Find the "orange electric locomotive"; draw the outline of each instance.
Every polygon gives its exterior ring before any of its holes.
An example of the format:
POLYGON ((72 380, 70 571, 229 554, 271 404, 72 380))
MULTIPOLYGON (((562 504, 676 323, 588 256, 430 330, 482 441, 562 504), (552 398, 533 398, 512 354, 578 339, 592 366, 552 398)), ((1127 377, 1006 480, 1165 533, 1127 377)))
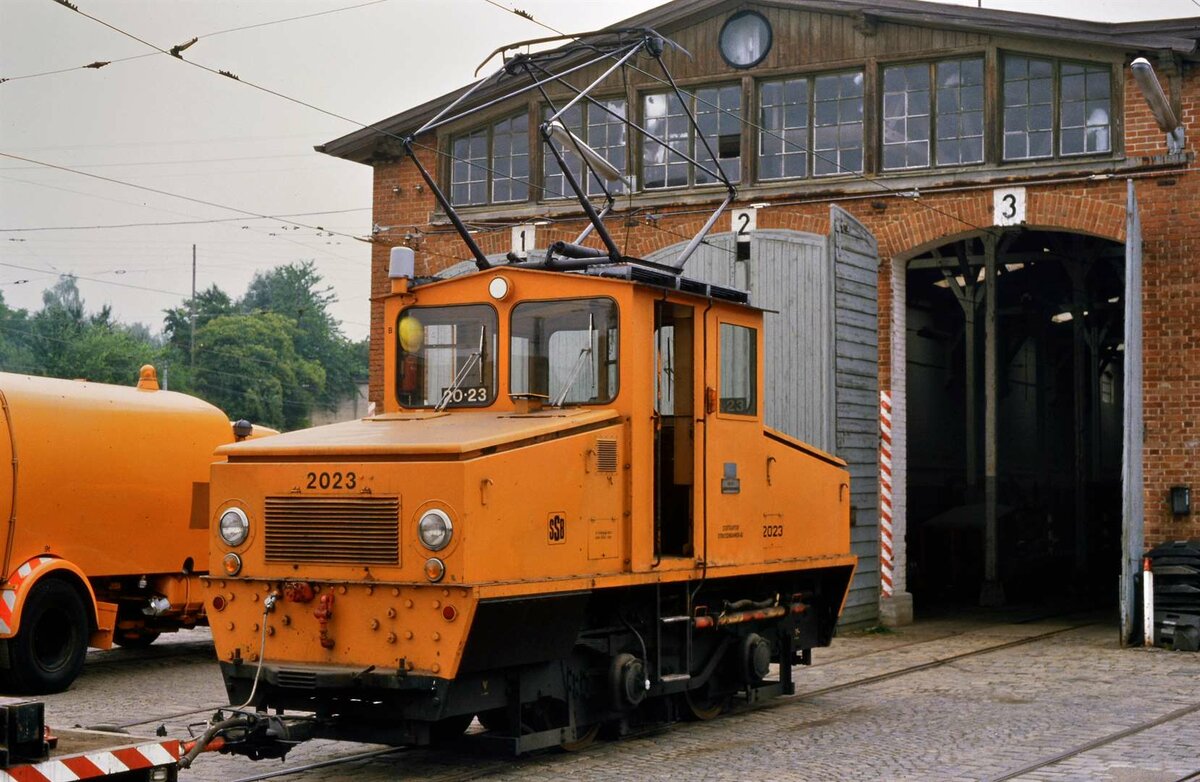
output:
MULTIPOLYGON (((734 698, 752 700, 793 691, 792 669, 830 641, 856 562, 850 551, 850 479, 842 461, 763 425, 763 317, 742 292, 684 278, 683 261, 668 267, 622 256, 584 198, 600 247, 558 243, 543 258, 493 265, 463 230, 478 271, 444 280, 414 279, 412 251, 393 249, 391 293, 384 298, 384 400, 374 417, 224 447, 213 470, 211 559, 206 601, 227 690, 241 711, 209 728, 229 750, 265 758, 311 735, 400 744, 423 743, 462 731, 476 715, 494 738, 516 752, 587 741, 602 723, 624 728, 651 720, 714 716, 734 698)), ((663 42, 648 32, 633 42, 654 52, 663 42)), ((453 210, 428 173, 425 180, 455 222, 453 210)))

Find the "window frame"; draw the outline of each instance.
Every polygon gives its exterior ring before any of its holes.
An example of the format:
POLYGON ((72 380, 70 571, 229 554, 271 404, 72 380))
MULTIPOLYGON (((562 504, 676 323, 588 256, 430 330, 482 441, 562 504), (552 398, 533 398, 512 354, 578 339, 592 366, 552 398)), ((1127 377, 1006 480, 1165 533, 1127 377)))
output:
POLYGON ((716 371, 717 406, 716 415, 721 418, 728 418, 734 420, 755 420, 761 418, 764 401, 760 378, 762 367, 762 357, 760 346, 763 334, 761 325, 754 325, 725 319, 718 317, 716 321, 716 338, 717 348, 716 371), (750 332, 753 337, 750 343, 752 345, 754 362, 750 372, 750 385, 753 395, 753 409, 745 412, 730 411, 723 408, 721 400, 721 392, 724 379, 724 347, 722 337, 722 331, 725 326, 743 329, 750 332))
MULTIPOLYGON (((540 182, 534 179, 534 154, 531 146, 527 147, 526 157, 528 162, 529 173, 523 182, 528 191, 523 199, 497 201, 493 198, 496 175, 494 161, 495 127, 523 116, 526 121, 525 137, 527 146, 532 144, 529 104, 522 104, 522 109, 504 111, 490 116, 484 121, 463 129, 445 134, 444 148, 448 157, 444 169, 443 190, 450 204, 456 209, 477 209, 489 207, 509 207, 528 203, 534 199, 534 191, 540 188, 540 182), (482 132, 486 133, 485 182, 485 200, 466 203, 455 203, 454 198, 454 167, 457 160, 454 150, 455 141, 482 132)), ((510 187, 523 180, 509 181, 510 187)), ((521 134, 509 134, 513 138, 519 138, 521 134)))
POLYGON ((1118 71, 1111 60, 1090 60, 1085 58, 1019 50, 997 48, 995 87, 997 92, 995 129, 997 166, 1029 164, 1038 165, 1120 157, 1123 153, 1123 82, 1118 81, 1118 71), (1045 156, 1008 158, 1005 153, 1005 67, 1010 57, 1049 61, 1051 66, 1051 153, 1045 156), (1107 69, 1109 90, 1108 97, 1109 113, 1108 118, 1109 150, 1062 153, 1062 68, 1064 64, 1083 66, 1085 70, 1090 67, 1107 69))
MULTIPOLYGON (((872 125, 880 114, 872 118, 868 98, 871 89, 880 90, 869 83, 869 63, 858 66, 775 74, 754 79, 752 90, 756 124, 763 129, 752 128, 753 149, 753 185, 767 185, 790 182, 826 180, 841 177, 860 177, 873 173, 869 167, 871 147, 870 134, 877 132, 872 125), (860 168, 856 171, 840 169, 831 173, 816 173, 817 154, 815 149, 816 117, 816 82, 819 77, 860 74, 863 82, 862 109, 860 123, 862 129, 859 148, 861 155, 860 168), (789 82, 802 80, 806 83, 806 107, 805 144, 803 151, 796 153, 805 155, 805 174, 798 176, 785 176, 762 178, 762 139, 765 126, 762 122, 762 90, 765 85, 777 83, 781 86, 789 82)), ((787 107, 785 103, 778 106, 783 110, 787 107)), ((881 123, 878 131, 881 137, 881 123)))
POLYGON ((621 380, 622 344, 624 337, 624 331, 621 321, 621 305, 615 297, 608 295, 578 296, 562 298, 550 298, 524 299, 515 303, 508 311, 507 332, 508 344, 504 349, 507 384, 507 393, 510 400, 514 394, 531 392, 518 392, 513 390, 514 366, 512 355, 512 344, 515 336, 514 319, 517 310, 524 305, 569 302, 580 302, 606 300, 611 303, 615 314, 614 323, 617 331, 616 354, 613 365, 614 369, 614 386, 608 399, 591 402, 564 402, 564 407, 579 406, 602 406, 614 404, 621 393, 621 380))
MULTIPOLYGON (((739 169, 737 178, 729 177, 732 184, 753 184, 756 180, 748 176, 749 171, 746 144, 746 111, 750 103, 747 99, 744 81, 732 74, 729 78, 719 79, 680 86, 680 92, 690 97, 692 113, 696 114, 696 94, 702 90, 720 90, 734 87, 738 93, 739 107, 738 133, 739 141, 739 169)), ((667 180, 670 172, 669 167, 670 162, 687 165, 688 180, 685 184, 656 187, 646 187, 646 151, 653 145, 658 146, 658 142, 645 137, 638 137, 636 193, 647 195, 696 189, 723 188, 724 184, 718 178, 710 182, 697 183, 697 166, 668 152, 665 163, 656 165, 667 165, 667 180)), ((677 97, 672 89, 641 89, 637 93, 640 127, 647 128, 649 123, 646 114, 646 97, 663 94, 669 101, 677 97)), ((697 160, 701 160, 704 145, 698 143, 697 129, 685 115, 688 132, 688 155, 697 160)), ((712 145, 715 161, 720 159, 719 132, 712 145)))
POLYGON ((499 400, 502 376, 500 356, 501 340, 501 320, 497 308, 489 302, 480 301, 449 304, 430 304, 426 305, 414 304, 404 307, 397 313, 393 326, 396 335, 390 342, 395 348, 395 367, 393 372, 395 401, 402 410, 434 410, 441 401, 426 405, 407 405, 400 400, 401 388, 402 354, 400 346, 400 323, 406 314, 414 310, 447 309, 475 307, 485 307, 490 310, 494 319, 496 349, 492 361, 492 391, 491 398, 481 403, 448 403, 445 409, 476 408, 490 407, 499 400))
MULTIPOLYGON (((531 124, 538 151, 537 169, 538 173, 537 187, 530 181, 531 201, 551 204, 569 202, 576 197, 563 179, 562 195, 551 195, 548 183, 547 165, 557 165, 557 161, 547 147, 547 143, 542 137, 540 128, 551 108, 547 103, 539 102, 533 110, 538 121, 531 124), (533 190, 539 191, 534 195, 533 190)), ((620 101, 625 104, 625 118, 629 121, 629 96, 624 92, 608 95, 593 96, 592 100, 580 100, 583 133, 581 139, 591 147, 592 142, 589 136, 591 111, 598 111, 607 119, 611 119, 611 115, 592 104, 620 101)), ((627 180, 631 179, 630 169, 634 136, 626 130, 624 148, 624 163, 622 169, 627 180)), ((586 172, 581 184, 588 197, 604 196, 602 191, 593 192, 594 178, 586 172)), ((632 188, 617 185, 613 196, 627 196, 641 192, 634 180, 632 188)), ((559 170, 552 176, 564 176, 559 170)), ((564 101, 559 109, 566 105, 564 101)))
MULTIPOLYGON (((994 112, 989 108, 989 73, 987 52, 979 51, 940 57, 879 62, 874 105, 876 112, 876 174, 882 176, 893 175, 902 176, 949 169, 982 167, 988 165, 989 145, 989 122, 994 112), (887 69, 911 67, 915 65, 925 65, 928 71, 930 80, 929 126, 929 162, 922 166, 887 167, 885 163, 886 144, 885 139, 885 78, 887 69), (939 86, 937 80, 938 66, 956 62, 960 67, 963 63, 976 60, 980 63, 981 75, 982 104, 979 111, 982 115, 982 132, 980 138, 980 157, 978 161, 938 163, 938 140, 937 122, 942 114, 938 98, 939 86)), ((999 133, 1001 145, 1003 133, 1002 129, 999 133)), ((964 113, 960 109, 956 114, 964 113)))

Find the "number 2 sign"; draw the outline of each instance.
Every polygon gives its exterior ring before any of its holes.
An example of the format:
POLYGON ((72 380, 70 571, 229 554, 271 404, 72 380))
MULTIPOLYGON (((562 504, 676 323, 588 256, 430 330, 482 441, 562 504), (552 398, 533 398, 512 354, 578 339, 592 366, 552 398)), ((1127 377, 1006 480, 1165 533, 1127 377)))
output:
POLYGON ((751 209, 737 209, 731 210, 732 231, 735 235, 737 242, 750 242, 751 235, 756 229, 756 223, 757 209, 749 208, 751 209))
POLYGON ((1001 226, 1019 225, 1026 222, 1026 189, 1021 187, 994 190, 994 225, 1001 226))

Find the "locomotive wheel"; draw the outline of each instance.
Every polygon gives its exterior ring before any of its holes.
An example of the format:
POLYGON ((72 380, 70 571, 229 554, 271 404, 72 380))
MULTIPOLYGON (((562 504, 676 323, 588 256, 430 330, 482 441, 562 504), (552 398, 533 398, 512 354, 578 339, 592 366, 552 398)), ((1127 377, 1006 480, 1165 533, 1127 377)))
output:
POLYGON ((68 584, 57 579, 48 579, 36 584, 26 601, 22 614, 20 628, 16 636, 8 642, 10 665, 7 680, 11 692, 26 694, 48 694, 65 691, 82 670, 87 647, 88 625, 86 610, 77 592, 68 584))
POLYGON ((565 741, 560 744, 560 748, 567 752, 576 752, 584 750, 594 742, 600 730, 600 724, 596 723, 587 728, 577 729, 577 736, 575 740, 571 741, 565 741))
POLYGON ((708 721, 716 718, 728 708, 730 701, 730 696, 723 694, 713 694, 710 690, 710 685, 696 689, 684 691, 682 699, 685 709, 684 713, 686 718, 696 721, 708 721))
POLYGON ((117 630, 114 634, 113 642, 123 648, 132 649, 143 649, 149 647, 160 636, 161 632, 142 629, 140 630, 117 630))

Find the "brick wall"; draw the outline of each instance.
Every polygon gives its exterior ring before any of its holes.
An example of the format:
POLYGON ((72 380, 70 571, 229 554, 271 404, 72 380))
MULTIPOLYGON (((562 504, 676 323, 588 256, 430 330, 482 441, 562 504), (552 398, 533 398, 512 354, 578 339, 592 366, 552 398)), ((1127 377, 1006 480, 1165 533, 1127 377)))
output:
MULTIPOLYGON (((1135 172, 1144 236, 1145 505, 1147 545, 1178 537, 1200 536, 1200 514, 1178 521, 1170 514, 1166 492, 1172 484, 1200 485, 1200 265, 1195 254, 1200 238, 1200 176, 1190 170, 1154 168, 1149 159, 1166 153, 1165 140, 1127 71, 1124 95, 1124 139, 1127 158, 1147 158, 1144 171, 1135 172)), ((891 388, 890 273, 893 258, 935 246, 992 224, 992 193, 990 187, 924 195, 918 203, 887 194, 838 201, 860 220, 878 237, 881 257, 879 285, 881 388, 891 388)), ((372 294, 377 297, 388 292, 387 265, 390 245, 407 243, 417 250, 417 274, 426 274, 469 257, 459 238, 446 226, 429 224, 436 204, 411 162, 376 164, 374 186, 374 222, 385 229, 373 253, 372 294)), ((1117 178, 1028 185, 1027 224, 1042 229, 1079 232, 1124 242, 1126 180, 1117 178)), ((670 215, 681 206, 652 210, 659 219, 610 220, 614 237, 630 256, 641 256, 691 237, 708 217, 704 209, 688 208, 696 214, 670 215)), ((828 202, 815 201, 797 205, 779 205, 759 210, 758 228, 828 233, 828 202)), ((372 302, 370 395, 376 402, 382 398, 382 305, 372 302)), ((1194 71, 1182 78, 1184 124, 1195 128, 1200 91, 1200 77, 1194 71)), ((579 219, 539 227, 538 245, 574 238, 584 223, 579 219)), ((511 237, 506 228, 474 235, 486 254, 508 251, 511 237)), ((438 170, 435 152, 423 148, 417 152, 428 169, 438 170)))

